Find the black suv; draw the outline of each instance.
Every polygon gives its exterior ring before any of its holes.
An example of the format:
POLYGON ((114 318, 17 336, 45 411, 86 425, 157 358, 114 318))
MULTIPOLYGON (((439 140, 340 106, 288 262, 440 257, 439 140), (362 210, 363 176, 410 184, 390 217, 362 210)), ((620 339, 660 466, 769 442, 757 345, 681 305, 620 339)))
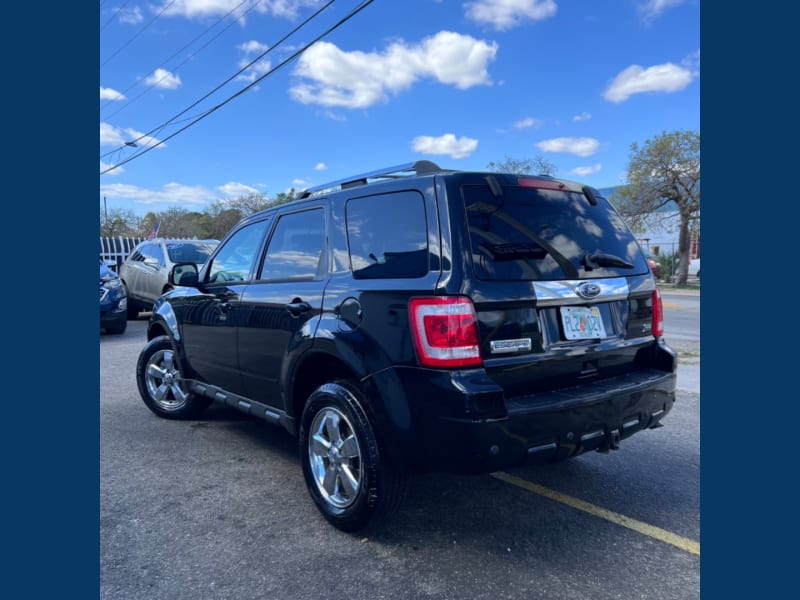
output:
POLYGON ((341 530, 354 531, 397 508, 409 473, 434 470, 467 473, 485 473, 530 462, 557 461, 591 450, 606 452, 639 430, 657 427, 674 403, 677 359, 663 339, 663 315, 658 288, 638 243, 614 208, 594 188, 550 177, 445 170, 426 160, 352 177, 304 192, 299 199, 248 217, 233 228, 199 272, 191 263, 174 267, 169 280, 178 287, 157 300, 137 367, 137 381, 145 404, 159 416, 178 419, 196 418, 214 399, 297 434, 302 467, 310 494, 325 517, 341 530))

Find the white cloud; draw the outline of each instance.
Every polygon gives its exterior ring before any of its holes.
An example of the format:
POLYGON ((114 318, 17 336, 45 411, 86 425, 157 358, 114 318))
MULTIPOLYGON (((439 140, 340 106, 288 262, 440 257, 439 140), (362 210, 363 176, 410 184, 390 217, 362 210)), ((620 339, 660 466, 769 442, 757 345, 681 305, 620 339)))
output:
POLYGON ((122 131, 105 122, 100 122, 100 146, 111 146, 124 144, 126 140, 123 138, 122 131))
MULTIPOLYGON (((243 68, 253 61, 256 57, 262 54, 268 50, 270 47, 255 40, 251 40, 236 47, 243 52, 243 57, 238 63, 239 68, 243 68)), ((272 66, 269 60, 262 58, 248 69, 242 74, 236 77, 236 80, 244 81, 251 83, 268 72, 272 66)))
MULTIPOLYGON (((100 122, 100 146, 121 146, 127 143, 135 140, 136 147, 140 149, 144 147, 152 146, 160 142, 158 139, 151 136, 144 136, 143 133, 131 128, 125 129, 118 129, 105 122, 100 122)), ((166 144, 160 144, 160 148, 166 147, 166 144)))
POLYGON ((317 171, 323 171, 328 169, 327 165, 323 162, 320 162, 315 165, 314 169, 317 171))
POLYGON ((599 148, 599 140, 592 138, 561 137, 542 141, 537 143, 536 147, 545 152, 564 153, 568 153, 583 157, 589 156, 595 154, 599 148))
POLYGON ((414 151, 426 154, 443 155, 448 155, 455 159, 464 158, 473 152, 478 147, 478 140, 463 136, 457 139, 454 134, 450 133, 438 137, 426 136, 419 136, 414 138, 412 142, 412 147, 414 151))
POLYGON ((105 100, 118 101, 125 100, 125 96, 121 93, 111 88, 106 88, 100 87, 100 100, 105 100))
POLYGON ((653 21, 665 11, 670 8, 684 3, 686 0, 646 0, 637 4, 637 11, 642 19, 644 21, 648 23, 653 21))
POLYGON ((591 119, 591 114, 587 112, 583 112, 583 113, 576 115, 573 116, 572 119, 573 122, 578 122, 585 121, 591 119))
MULTIPOLYGON (((241 4, 241 0, 177 0, 170 5, 169 0, 163 0, 157 11, 165 7, 164 15, 183 17, 190 19, 196 18, 200 19, 212 16, 222 16, 235 9, 241 4)), ((315 6, 322 0, 262 0, 253 8, 259 13, 292 19, 296 17, 300 8, 315 6)), ((240 13, 249 9, 246 5, 240 6, 240 13)))
POLYGON ((162 204, 190 204, 201 205, 210 203, 217 199, 215 193, 201 186, 189 186, 172 182, 166 184, 160 189, 149 189, 127 184, 106 184, 100 186, 100 194, 112 198, 127 199, 143 205, 162 204))
POLYGON ((237 198, 254 194, 258 194, 259 192, 256 188, 237 182, 229 182, 216 188, 222 193, 225 198, 237 198))
POLYGON ((144 80, 147 85, 162 89, 173 90, 178 88, 182 84, 180 77, 164 69, 158 68, 149 76, 144 80))
POLYGON ((514 126, 516 129, 531 128, 537 128, 541 126, 542 120, 530 117, 514 122, 514 126))
POLYGON ((505 30, 522 24, 525 20, 538 21, 553 17, 557 11, 557 6, 555 0, 479 0, 471 2, 464 3, 467 18, 482 24, 490 25, 497 30, 505 30))
POLYGON ((298 178, 296 178, 292 180, 292 182, 293 186, 302 187, 304 188, 308 186, 310 182, 306 180, 298 178))
POLYGON ((251 40, 249 41, 238 45, 236 48, 247 54, 259 54, 269 49, 270 47, 255 40, 251 40))
POLYGON ((604 99, 614 103, 619 103, 624 101, 634 94, 653 92, 663 92, 670 93, 680 91, 691 83, 693 76, 689 70, 670 63, 652 66, 646 69, 638 65, 631 65, 618 74, 612 81, 604 93, 604 99))
POLYGON ((135 7, 127 8, 121 11, 120 10, 119 21, 120 23, 134 25, 140 24, 144 19, 141 8, 137 6, 135 7))
POLYGON ((389 93, 396 93, 409 88, 421 77, 431 77, 441 83, 452 85, 462 90, 478 85, 491 85, 487 67, 497 53, 498 45, 453 32, 442 31, 413 45, 400 41, 392 43, 385 51, 368 53, 359 51, 345 52, 330 42, 318 42, 300 56, 294 75, 306 79, 291 88, 290 94, 296 101, 306 104, 317 104, 328 107, 365 108, 388 99, 389 93))
POLYGON ((680 62, 684 67, 690 71, 693 77, 698 77, 700 74, 700 49, 688 55, 680 62))
MULTIPOLYGON (((105 174, 112 175, 118 175, 124 172, 124 168, 120 166, 110 171, 105 174)), ((114 165, 111 163, 107 163, 101 160, 100 163, 100 172, 104 171, 114 165)))
POLYGON ((602 169, 602 165, 599 163, 589 166, 577 167, 568 172, 576 176, 584 177, 598 172, 602 169))

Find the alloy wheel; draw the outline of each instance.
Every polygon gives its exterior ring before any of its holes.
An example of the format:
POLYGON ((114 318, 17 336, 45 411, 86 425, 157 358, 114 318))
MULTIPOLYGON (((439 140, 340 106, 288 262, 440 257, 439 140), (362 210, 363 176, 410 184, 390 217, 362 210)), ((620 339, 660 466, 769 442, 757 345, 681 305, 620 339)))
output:
POLYGON ((360 446, 351 422, 342 412, 332 407, 325 407, 316 414, 311 425, 308 443, 310 466, 314 481, 321 495, 332 505, 337 508, 346 508, 356 500, 363 481, 363 470, 360 446))

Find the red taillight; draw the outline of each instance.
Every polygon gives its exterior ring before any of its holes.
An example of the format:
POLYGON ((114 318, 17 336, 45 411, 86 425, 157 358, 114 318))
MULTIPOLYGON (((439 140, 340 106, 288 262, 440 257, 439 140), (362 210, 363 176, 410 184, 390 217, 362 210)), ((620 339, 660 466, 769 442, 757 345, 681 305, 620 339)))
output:
POLYGON ((561 190, 565 190, 565 184, 561 182, 554 180, 534 178, 527 178, 521 177, 517 179, 519 187, 523 187, 540 189, 561 190))
POLYGON ((438 367, 459 367, 482 365, 478 343, 477 324, 474 308, 470 299, 461 297, 412 298, 409 303, 409 313, 414 343, 420 363, 425 366, 438 367))
POLYGON ((659 289, 657 287, 653 294, 653 305, 652 328, 652 332, 655 337, 661 337, 664 333, 664 318, 662 302, 659 289))

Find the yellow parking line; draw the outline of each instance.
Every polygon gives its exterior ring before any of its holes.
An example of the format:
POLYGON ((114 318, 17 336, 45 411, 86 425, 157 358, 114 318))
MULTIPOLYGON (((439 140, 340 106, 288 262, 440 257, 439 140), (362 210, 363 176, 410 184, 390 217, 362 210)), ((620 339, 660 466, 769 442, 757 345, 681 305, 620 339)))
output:
POLYGON ((691 554, 700 555, 700 543, 695 541, 620 514, 601 508, 589 503, 503 472, 495 472, 491 476, 503 481, 601 518, 630 529, 647 536, 672 545, 691 554))
POLYGON ((662 307, 664 308, 675 309, 679 309, 683 308, 681 305, 668 301, 662 299, 662 307))

